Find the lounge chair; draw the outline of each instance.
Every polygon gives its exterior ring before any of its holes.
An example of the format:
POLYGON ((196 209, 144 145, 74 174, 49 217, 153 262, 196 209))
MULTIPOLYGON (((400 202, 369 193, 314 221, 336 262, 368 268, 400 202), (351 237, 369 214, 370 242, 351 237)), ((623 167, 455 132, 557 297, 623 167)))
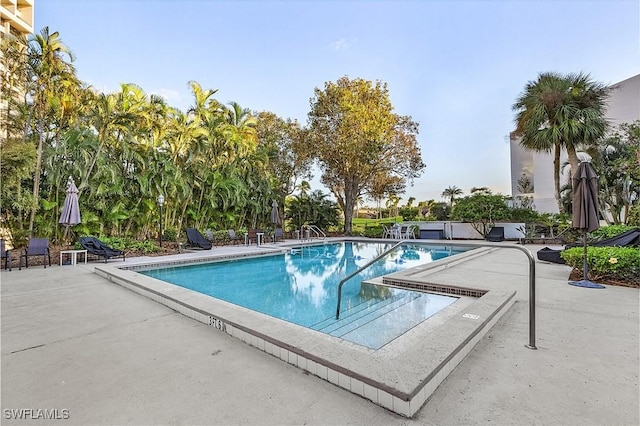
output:
POLYGON ((242 242, 242 238, 235 233, 235 230, 231 229, 228 230, 230 240, 234 245, 242 242))
POLYGON ((88 253, 101 258, 103 257, 105 259, 105 263, 107 263, 108 259, 114 257, 122 257, 123 261, 125 261, 125 252, 121 250, 113 248, 107 245, 97 238, 88 236, 78 238, 79 243, 83 249, 87 250, 87 254, 88 253))
POLYGON ((4 259, 4 266, 6 271, 7 269, 11 272, 12 262, 11 256, 11 252, 10 250, 6 250, 5 241, 4 239, 0 239, 0 259, 4 259))
POLYGON ((28 243, 27 248, 23 250, 20 256, 19 263, 19 270, 21 270, 22 264, 22 259, 25 258, 25 267, 28 268, 28 258, 32 256, 43 256, 43 264, 45 269, 46 267, 47 259, 50 267, 51 265, 51 260, 49 246, 49 242, 48 238, 31 238, 28 243))
POLYGON ((211 241, 207 240, 196 228, 187 228, 186 231, 188 241, 187 246, 189 247, 208 250, 212 249, 213 245, 211 241))
MULTIPOLYGON (((599 247, 611 247, 615 246, 620 247, 625 247, 640 246, 640 228, 634 228, 616 236, 591 243, 587 244, 590 246, 599 247)), ((537 252, 537 260, 561 264, 566 264, 560 253, 568 248, 581 247, 583 243, 577 243, 572 245, 568 245, 563 249, 552 249, 548 247, 545 247, 537 252)))
POLYGON ((504 227, 498 227, 494 226, 486 237, 486 240, 492 242, 500 242, 504 240, 505 239, 504 234, 504 227))

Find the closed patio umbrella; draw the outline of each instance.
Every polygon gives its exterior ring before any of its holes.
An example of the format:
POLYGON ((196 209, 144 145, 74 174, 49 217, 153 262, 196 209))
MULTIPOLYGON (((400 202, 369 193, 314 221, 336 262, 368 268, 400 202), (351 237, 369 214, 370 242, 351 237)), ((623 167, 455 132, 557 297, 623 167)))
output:
POLYGON ((583 280, 577 281, 570 281, 569 284, 576 286, 591 288, 606 288, 599 284, 589 281, 588 276, 587 253, 587 233, 599 229, 598 200, 597 175, 590 162, 582 161, 572 178, 572 206, 573 210, 572 215, 572 227, 580 230, 583 234, 583 280))
POLYGON ((281 222, 279 214, 278 205, 277 201, 274 200, 272 204, 271 219, 271 223, 279 225, 281 222))
POLYGON ((65 237, 68 235, 69 227, 81 223, 81 220, 78 197, 78 190, 72 177, 69 176, 67 184, 66 198, 62 209, 59 221, 60 224, 65 225, 65 237))

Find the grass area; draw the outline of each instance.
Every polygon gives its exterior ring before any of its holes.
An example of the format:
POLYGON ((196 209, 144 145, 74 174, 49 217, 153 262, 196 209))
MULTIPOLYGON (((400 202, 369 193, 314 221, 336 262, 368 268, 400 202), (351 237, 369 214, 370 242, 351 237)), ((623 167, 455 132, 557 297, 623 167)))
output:
POLYGON ((352 232, 354 235, 373 236, 382 236, 382 224, 392 224, 397 222, 401 222, 404 220, 400 215, 395 217, 376 219, 354 218, 352 222, 352 232))

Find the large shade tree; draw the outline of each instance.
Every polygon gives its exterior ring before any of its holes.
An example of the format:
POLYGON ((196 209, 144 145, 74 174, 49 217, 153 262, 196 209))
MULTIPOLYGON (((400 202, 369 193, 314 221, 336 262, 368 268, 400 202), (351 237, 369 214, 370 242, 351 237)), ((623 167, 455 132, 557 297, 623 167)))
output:
POLYGON ((606 100, 610 90, 608 86, 592 80, 588 74, 578 73, 562 74, 554 72, 544 72, 539 75, 536 81, 528 82, 523 91, 518 97, 512 107, 516 114, 516 134, 521 137, 521 146, 539 152, 554 152, 554 177, 555 195, 560 211, 564 210, 560 198, 560 177, 561 169, 560 158, 562 150, 566 150, 572 173, 576 172, 579 162, 576 150, 577 146, 595 144, 604 136, 607 129, 607 122, 605 118, 606 100))
POLYGON ((316 88, 310 102, 312 110, 308 113, 310 136, 310 142, 322 172, 321 180, 334 194, 345 216, 344 233, 351 235, 353 213, 356 200, 370 190, 372 185, 384 175, 399 177, 406 181, 417 177, 424 167, 417 142, 418 124, 409 117, 395 114, 389 96, 387 86, 379 81, 375 83, 361 79, 352 80, 345 76, 334 82, 325 83, 324 89, 316 88))

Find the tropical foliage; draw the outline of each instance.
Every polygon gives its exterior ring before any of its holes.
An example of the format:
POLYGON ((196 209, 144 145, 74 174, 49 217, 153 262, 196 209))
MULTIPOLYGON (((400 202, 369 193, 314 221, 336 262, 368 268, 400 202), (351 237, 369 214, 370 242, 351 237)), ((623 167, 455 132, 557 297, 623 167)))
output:
MULTIPOLYGON (((614 280, 622 282, 626 282, 630 285, 640 287, 640 248, 634 247, 587 247, 587 262, 589 278, 595 281, 602 279, 614 280)), ((576 247, 562 251, 561 256, 567 264, 583 272, 584 249, 580 247, 576 247)))
POLYGON ((336 202, 328 199, 328 196, 317 190, 308 194, 304 191, 297 195, 288 198, 287 203, 286 218, 292 230, 301 230, 303 226, 312 224, 317 226, 322 229, 326 229, 339 223, 339 210, 336 202))
POLYGON ((614 224, 624 223, 630 216, 630 210, 634 204, 639 206, 640 200, 640 120, 633 123, 623 124, 609 137, 595 147, 587 148, 587 153, 592 157, 594 166, 598 175, 599 203, 604 219, 614 224))
POLYGON ((300 146, 302 129, 295 122, 285 121, 268 113, 255 114, 233 102, 225 106, 214 98, 216 91, 203 88, 196 82, 189 82, 193 98, 192 105, 186 112, 170 107, 161 97, 148 94, 135 84, 122 84, 119 90, 112 93, 101 93, 77 79, 69 50, 62 42, 58 33, 46 29, 27 40, 2 37, 2 65, 13 72, 3 73, 2 92, 2 227, 10 229, 17 245, 31 233, 56 239, 60 231, 57 222, 68 176, 73 176, 78 184, 83 223, 74 228, 78 234, 125 236, 143 240, 157 235, 159 218, 158 195, 164 194, 163 223, 167 233, 175 233, 188 226, 206 229, 257 227, 268 222, 273 199, 283 206, 297 176, 308 172, 310 162, 303 152, 297 155, 296 147, 300 146))
POLYGON ((501 195, 496 195, 488 194, 483 191, 476 191, 472 195, 459 199, 453 208, 451 214, 452 220, 459 220, 469 222, 475 230, 485 237, 489 232, 496 221, 507 220, 511 219, 511 212, 505 201, 505 197, 501 195))
POLYGON ((335 223, 336 205, 330 205, 326 195, 316 192, 291 197, 300 180, 309 178, 313 160, 319 160, 324 173, 321 179, 333 190, 345 215, 345 230, 349 230, 355 200, 363 193, 401 194, 407 180, 416 176, 423 166, 415 138, 418 126, 408 117, 394 114, 384 84, 343 78, 337 83, 327 83, 325 92, 316 89, 309 129, 267 111, 253 112, 233 101, 225 105, 215 98, 216 90, 201 87, 196 81, 189 82, 193 102, 185 112, 170 106, 162 97, 147 93, 136 84, 126 83, 112 93, 101 93, 77 78, 70 49, 62 41, 60 35, 46 28, 25 40, 9 36, 1 38, 2 77, 0 106, 2 146, 1 227, 10 230, 18 246, 30 234, 57 239, 61 228, 56 225, 68 175, 78 184, 83 223, 75 227, 75 233, 145 239, 155 237, 159 230, 158 194, 165 197, 162 222, 167 233, 175 235, 188 226, 203 229, 240 229, 267 226, 273 201, 294 210, 285 216, 318 225, 335 223), (300 211, 308 208, 309 201, 319 203, 303 220, 300 211), (329 120, 341 131, 330 133, 329 120), (330 114, 333 107, 341 108, 339 116, 330 114))

